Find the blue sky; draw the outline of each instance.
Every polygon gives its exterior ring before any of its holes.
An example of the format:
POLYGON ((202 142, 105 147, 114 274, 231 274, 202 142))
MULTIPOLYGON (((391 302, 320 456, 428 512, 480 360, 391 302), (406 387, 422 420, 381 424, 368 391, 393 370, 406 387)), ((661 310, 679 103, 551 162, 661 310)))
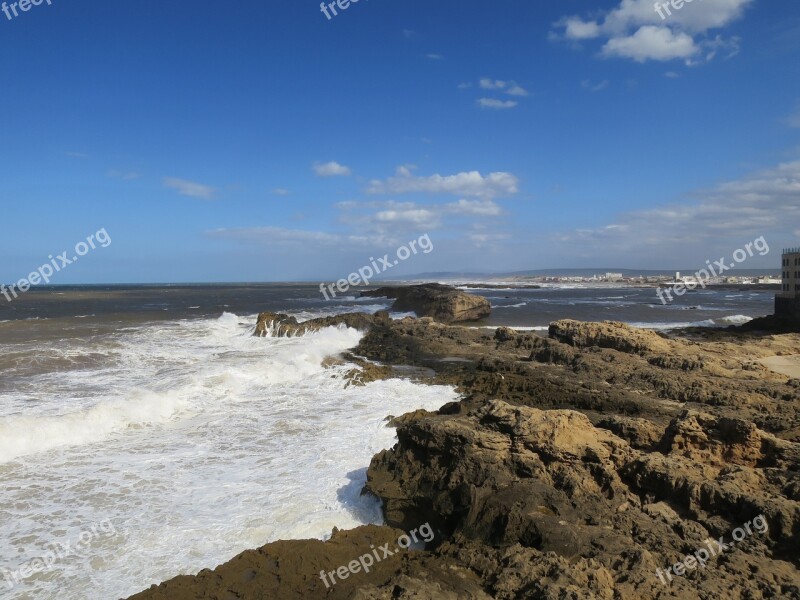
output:
POLYGON ((403 262, 395 274, 453 270, 505 271, 559 267, 698 268, 764 235, 772 253, 748 259, 747 268, 778 268, 780 247, 800 244, 800 5, 794 0, 694 0, 662 21, 650 0, 559 1, 362 0, 328 20, 314 0, 150 3, 47 0, 10 20, 0 12, 0 68, 4 113, 0 130, 0 156, 3 235, 0 241, 0 281, 13 282, 103 227, 113 240, 58 274, 53 283, 314 280, 337 279, 427 232, 436 249, 403 262))

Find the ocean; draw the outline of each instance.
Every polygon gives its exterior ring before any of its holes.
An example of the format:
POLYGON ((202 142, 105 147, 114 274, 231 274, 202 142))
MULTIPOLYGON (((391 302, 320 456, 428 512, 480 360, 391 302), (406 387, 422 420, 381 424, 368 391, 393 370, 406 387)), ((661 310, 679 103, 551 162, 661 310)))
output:
MULTIPOLYGON (((345 387, 345 366, 322 369, 321 359, 354 346, 362 335, 354 330, 328 329, 298 339, 253 338, 256 314, 263 310, 287 312, 303 319, 349 311, 375 312, 390 307, 389 300, 348 296, 326 303, 316 285, 286 284, 240 285, 90 286, 37 288, 10 304, 0 299, 0 594, 0 598, 69 600, 124 597, 179 574, 190 574, 226 561, 241 551, 279 539, 326 537, 334 526, 341 528, 382 521, 377 502, 360 494, 371 456, 395 443, 394 431, 386 427, 385 418, 418 408, 435 409, 458 397, 452 388, 420 385, 401 380, 374 382, 362 387, 345 387)), ((771 313, 773 293, 737 288, 693 292, 663 307, 652 288, 552 286, 540 289, 472 289, 493 303, 493 316, 475 326, 492 328, 504 325, 543 331, 555 319, 616 320, 659 329, 690 325, 730 325, 771 313)))
POLYGON ((655 288, 608 284, 602 287, 588 284, 548 285, 540 289, 482 288, 473 285, 460 287, 466 291, 482 295, 492 302, 493 313, 482 326, 507 326, 546 331, 550 322, 565 318, 586 321, 621 321, 634 326, 662 330, 694 326, 719 327, 743 324, 754 318, 772 314, 774 309, 774 297, 777 290, 769 291, 745 285, 708 288, 689 292, 664 305, 657 296, 655 288))

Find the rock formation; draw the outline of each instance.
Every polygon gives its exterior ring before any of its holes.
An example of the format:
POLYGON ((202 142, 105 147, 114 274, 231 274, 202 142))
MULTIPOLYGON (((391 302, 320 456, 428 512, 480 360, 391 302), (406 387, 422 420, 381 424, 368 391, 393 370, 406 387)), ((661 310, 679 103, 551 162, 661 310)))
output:
POLYGON ((258 315, 255 331, 255 335, 261 337, 269 336, 276 337, 295 337, 327 327, 343 326, 365 331, 371 328, 376 323, 388 322, 389 314, 385 311, 380 311, 374 315, 370 315, 363 313, 350 313, 313 319, 299 323, 296 318, 283 313, 263 312, 258 315))
POLYGON ((430 317, 439 322, 446 323, 477 321, 491 315, 491 303, 483 297, 469 294, 458 290, 452 287, 433 283, 412 286, 385 287, 361 293, 361 297, 385 297, 395 300, 391 310, 398 312, 414 312, 419 317, 430 317))

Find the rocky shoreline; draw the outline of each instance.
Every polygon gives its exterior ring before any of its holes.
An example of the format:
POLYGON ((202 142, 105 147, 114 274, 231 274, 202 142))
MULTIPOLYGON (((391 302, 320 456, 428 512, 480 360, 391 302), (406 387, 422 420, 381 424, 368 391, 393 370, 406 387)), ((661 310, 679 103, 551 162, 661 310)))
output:
POLYGON ((489 331, 440 323, 428 318, 391 321, 386 313, 332 317, 299 324, 288 316, 265 313, 259 320, 259 334, 301 335, 320 327, 343 324, 367 331, 357 347, 338 359, 357 364, 349 378, 355 386, 386 377, 411 377, 420 382, 455 385, 464 398, 433 413, 419 411, 392 419, 399 443, 374 457, 368 471, 367 491, 382 499, 387 524, 334 532, 331 540, 279 541, 241 554, 216 569, 178 577, 132 597, 138 600, 227 599, 535 599, 800 598, 800 379, 768 369, 765 359, 800 355, 800 333, 778 334, 744 328, 681 331, 670 335, 632 328, 620 323, 554 322, 546 338, 505 328, 489 331), (388 543, 427 522, 437 535, 424 549, 399 549, 365 573, 349 574, 330 586, 321 577, 388 543), (677 569, 680 562, 706 548, 718 548, 715 556, 692 569, 677 569), (731 537, 747 524, 750 533, 739 541, 731 537), (763 518, 764 530, 749 527, 763 518))

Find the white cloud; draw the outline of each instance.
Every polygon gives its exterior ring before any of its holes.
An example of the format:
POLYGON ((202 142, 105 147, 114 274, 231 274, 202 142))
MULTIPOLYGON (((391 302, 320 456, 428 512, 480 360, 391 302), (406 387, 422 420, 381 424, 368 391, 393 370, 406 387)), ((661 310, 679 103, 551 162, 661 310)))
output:
POLYGON ((528 91, 514 81, 495 80, 488 78, 483 78, 479 80, 478 84, 481 89, 493 91, 501 91, 509 95, 516 96, 525 97, 529 95, 528 91))
POLYGON ((518 105, 518 101, 508 100, 502 100, 487 98, 481 98, 477 100, 478 105, 482 108, 501 110, 514 108, 518 105))
POLYGON ((442 55, 434 53, 430 53, 426 55, 428 59, 440 61, 445 59, 442 55))
POLYGON ((416 170, 418 166, 411 164, 404 164, 406 165, 401 165, 396 168, 396 174, 399 176, 408 177, 412 177, 412 171, 416 170))
POLYGON ((475 233, 469 235, 468 239, 474 243, 476 247, 481 248, 492 242, 500 241, 509 239, 511 235, 500 233, 475 233))
POLYGON ((374 215, 374 219, 380 223, 399 224, 408 224, 421 227, 424 229, 433 229, 438 228, 439 224, 438 216, 431 210, 419 208, 412 208, 414 209, 380 211, 374 215))
POLYGON ((740 179, 719 184, 715 188, 697 193, 698 201, 692 204, 677 204, 621 214, 612 224, 592 229, 581 229, 559 236, 560 241, 572 244, 580 243, 590 252, 601 252, 607 255, 615 250, 636 253, 648 250, 657 256, 693 248, 706 248, 716 245, 733 249, 762 235, 778 244, 780 240, 790 241, 800 224, 800 159, 750 174, 740 179))
POLYGON ((561 24, 565 29, 564 36, 570 40, 579 40, 592 39, 598 37, 601 33, 601 29, 597 22, 591 21, 584 21, 578 17, 570 17, 562 21, 561 24))
MULTIPOLYGON (((488 78, 481 78, 477 84, 478 88, 484 90, 521 98, 529 96, 529 92, 513 80, 503 80, 488 78)), ((512 100, 486 97, 481 97, 476 100, 477 105, 483 109, 504 110, 515 108, 520 103, 516 100, 512 100)), ((463 83, 459 85, 459 89, 466 89, 472 87, 472 83, 463 83)))
POLYGON ((719 35, 712 39, 707 39, 700 42, 698 46, 699 50, 698 56, 693 57, 686 61, 687 65, 692 66, 709 62, 715 58, 719 53, 723 53, 726 59, 736 56, 740 50, 740 38, 735 36, 728 39, 724 39, 719 35))
POLYGON ((429 203, 376 199, 365 201, 349 200, 333 204, 339 211, 339 226, 336 231, 314 231, 273 226, 260 226, 216 229, 204 232, 207 237, 261 247, 267 252, 296 256, 323 248, 323 260, 354 253, 375 252, 382 248, 390 249, 405 243, 422 233, 442 232, 451 242, 450 247, 496 249, 494 243, 509 238, 507 234, 498 232, 495 228, 504 214, 500 206, 491 199, 463 198, 455 202, 429 203))
POLYGON ((581 87, 592 92, 596 92, 601 91, 609 87, 611 81, 607 80, 604 80, 597 83, 593 83, 589 80, 583 80, 581 83, 581 87))
POLYGON ((643 26, 632 35, 611 38, 602 48, 602 55, 610 57, 614 56, 633 59, 638 62, 644 62, 648 60, 667 61, 679 58, 687 60, 696 54, 699 50, 691 36, 683 32, 674 32, 668 27, 643 26))
POLYGON ((382 201, 378 202, 348 203, 336 205, 343 212, 340 216, 340 222, 368 237, 382 240, 386 243, 393 243, 410 234, 439 229, 442 225, 442 219, 443 213, 437 205, 422 206, 412 202, 382 201))
POLYGON ((462 199, 454 203, 446 204, 447 211, 457 214, 481 216, 498 216, 502 214, 502 208, 492 200, 472 200, 462 199))
POLYGON ((343 237, 329 233, 287 229, 278 227, 251 227, 249 228, 221 228, 205 232, 210 237, 254 241, 261 241, 267 243, 283 243, 287 242, 302 243, 312 242, 317 243, 329 243, 333 244, 341 242, 343 237))
POLYGON ((220 228, 204 232, 207 237, 259 244, 272 247, 290 248, 294 251, 306 250, 310 247, 324 246, 333 250, 340 250, 348 246, 365 246, 384 245, 387 239, 380 237, 357 234, 336 234, 328 232, 301 230, 270 226, 261 227, 229 228, 220 228))
POLYGON ((323 164, 316 163, 312 167, 317 176, 322 177, 345 176, 351 175, 351 169, 335 161, 331 161, 323 164))
POLYGON ((601 56, 625 58, 641 62, 649 60, 664 61, 679 59, 691 64, 711 61, 721 48, 730 50, 726 56, 734 56, 738 47, 738 39, 725 40, 718 35, 712 38, 707 35, 711 29, 722 29, 741 17, 746 9, 755 0, 700 0, 685 3, 681 9, 675 10, 667 0, 655 3, 651 0, 621 0, 617 7, 594 18, 585 19, 579 16, 565 17, 555 23, 551 38, 577 42, 595 39, 605 39, 601 56), (660 6, 664 19, 655 9, 660 6))
MULTIPOLYGON (((741 17, 748 5, 752 4, 755 0, 699 0, 692 3, 686 3, 681 9, 676 11, 670 6, 671 15, 662 20, 658 15, 658 22, 665 23, 675 23, 683 29, 692 33, 703 33, 711 29, 723 28, 741 17)), ((638 2, 624 2, 614 17, 623 22, 629 20, 637 24, 649 21, 645 8, 649 7, 650 11, 657 14, 654 9, 652 1, 638 0, 638 2), (624 8, 627 3, 628 9, 624 8)))
POLYGON ((180 195, 207 200, 212 200, 216 192, 215 188, 207 185, 175 177, 163 177, 162 182, 165 187, 177 190, 180 195))
POLYGON ((479 80, 479 85, 482 89, 491 90, 495 90, 504 89, 507 84, 505 81, 499 80, 494 80, 487 78, 483 78, 479 80))
POLYGON ((406 236, 424 231, 447 230, 454 239, 463 238, 470 239, 464 232, 470 230, 486 233, 485 228, 505 213, 495 201, 488 199, 462 199, 456 202, 440 204, 419 204, 415 202, 379 201, 340 203, 336 205, 342 212, 340 222, 370 236, 386 240, 398 240, 406 236))
POLYGON ((271 193, 274 195, 283 196, 287 196, 290 194, 289 190, 282 188, 274 188, 271 193))
POLYGON ((371 181, 366 191, 371 194, 396 194, 413 193, 450 194, 459 196, 478 197, 488 199, 500 196, 509 196, 517 193, 519 181, 513 174, 504 172, 493 172, 484 177, 478 171, 462 172, 454 175, 444 176, 437 174, 427 177, 414 177, 408 168, 399 166, 395 176, 384 181, 380 180, 371 181))
POLYGON ((508 94, 514 96, 526 97, 530 94, 528 91, 517 84, 512 82, 507 91, 508 94))

